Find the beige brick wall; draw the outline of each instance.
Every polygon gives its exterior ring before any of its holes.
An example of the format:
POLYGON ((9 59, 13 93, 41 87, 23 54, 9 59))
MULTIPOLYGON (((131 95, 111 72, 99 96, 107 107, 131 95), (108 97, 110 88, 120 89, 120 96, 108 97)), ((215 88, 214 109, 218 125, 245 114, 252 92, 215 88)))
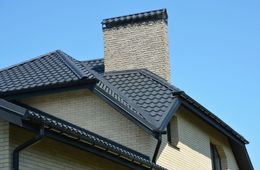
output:
POLYGON ((166 136, 164 136, 164 140, 162 146, 159 159, 157 163, 171 170, 198 170, 196 169, 204 170, 208 170, 212 169, 211 160, 210 147, 210 143, 216 144, 223 161, 222 164, 223 166, 223 170, 227 169, 232 170, 237 170, 239 169, 235 160, 234 156, 227 138, 214 129, 210 126, 203 122, 203 121, 187 110, 182 107, 177 113, 176 118, 177 116, 178 127, 179 141, 177 145, 179 150, 174 147, 170 146, 167 142, 166 136))
POLYGON ((23 102, 46 112, 54 115, 58 117, 71 122, 86 129, 105 137, 117 142, 121 144, 143 153, 152 157, 156 144, 156 140, 150 135, 144 132, 144 130, 139 127, 125 117, 103 101, 97 96, 91 92, 87 90, 75 90, 75 91, 60 93, 38 97, 30 99, 24 100, 23 102))
POLYGON ((0 169, 3 170, 9 170, 10 168, 10 163, 9 140, 9 124, 8 122, 3 120, 0 117, 0 169))
POLYGON ((115 71, 131 69, 136 69, 145 68, 164 78, 169 81, 170 77, 170 66, 169 59, 168 40, 168 36, 167 25, 164 20, 160 20, 156 21, 148 22, 137 24, 128 24, 127 26, 123 26, 104 30, 104 47, 105 71, 115 71))
MULTIPOLYGON (((24 150, 20 152, 20 166, 19 166, 21 170, 53 170, 51 169, 60 170, 105 170, 103 169, 110 170, 125 170, 129 169, 113 162, 94 155, 90 153, 82 151, 65 144, 46 138, 24 150)), ((23 129, 14 126, 10 126, 10 140, 11 152, 18 145, 26 141, 36 135, 23 129)))

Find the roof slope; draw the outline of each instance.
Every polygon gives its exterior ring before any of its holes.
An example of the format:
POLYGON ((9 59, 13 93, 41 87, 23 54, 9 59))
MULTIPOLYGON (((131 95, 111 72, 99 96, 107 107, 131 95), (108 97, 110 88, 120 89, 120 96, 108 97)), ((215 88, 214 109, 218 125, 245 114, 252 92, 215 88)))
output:
POLYGON ((105 75, 105 77, 108 81, 110 83, 119 90, 126 96, 143 109, 148 115, 152 117, 158 122, 166 112, 172 102, 173 94, 172 96, 172 91, 160 83, 159 83, 150 77, 146 77, 145 70, 135 70, 133 71, 129 71, 114 73, 110 73, 105 75))
POLYGON ((175 97, 173 92, 181 91, 176 88, 170 88, 165 85, 163 80, 159 81, 153 76, 149 76, 153 73, 143 69, 141 70, 136 70, 117 72, 109 73, 104 75, 105 79, 113 86, 117 89, 125 96, 139 107, 143 117, 145 118, 154 125, 156 129, 160 129, 162 121, 163 121, 169 111, 176 102, 175 97))
POLYGON ((16 92, 28 89, 33 89, 33 88, 50 86, 73 82, 80 80, 84 78, 90 79, 94 79, 94 76, 90 74, 87 70, 83 69, 78 69, 79 63, 75 60, 69 57, 64 57, 63 52, 56 50, 58 51, 51 52, 33 59, 7 68, 0 71, 0 94, 16 92))

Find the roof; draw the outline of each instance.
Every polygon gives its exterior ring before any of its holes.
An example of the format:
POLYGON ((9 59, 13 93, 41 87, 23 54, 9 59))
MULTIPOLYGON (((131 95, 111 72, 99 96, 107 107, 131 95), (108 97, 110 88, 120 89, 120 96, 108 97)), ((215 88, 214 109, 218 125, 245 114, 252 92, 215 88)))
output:
POLYGON ((199 111, 199 116, 209 123, 213 125, 229 137, 244 143, 249 142, 220 119, 197 102, 179 89, 171 85, 163 79, 147 70, 143 69, 104 73, 104 63, 102 59, 87 61, 79 61, 73 58, 61 51, 57 50, 20 64, 15 65, 6 69, 0 70, 0 97, 7 97, 11 94, 17 94, 21 92, 27 92, 38 90, 45 87, 51 88, 74 82, 92 83, 94 86, 91 90, 128 118, 152 134, 165 133, 166 127, 171 118, 181 104, 188 104, 199 111))
POLYGON ((79 62, 68 56, 62 55, 61 51, 58 50, 44 55, 42 55, 33 59, 7 68, 0 71, 0 95, 9 93, 23 91, 29 89, 33 89, 63 84, 75 82, 82 79, 94 79, 94 76, 86 70, 81 67, 79 62))
MULTIPOLYGON (((120 95, 125 97, 125 100, 117 100, 118 102, 125 103, 125 101, 135 108, 134 111, 138 115, 140 115, 139 119, 142 121, 147 120, 152 126, 153 130, 159 130, 163 131, 167 124, 167 119, 171 118, 173 110, 176 110, 181 103, 179 99, 185 100, 187 102, 191 104, 201 111, 207 116, 216 122, 222 127, 227 130, 244 143, 249 143, 246 139, 229 126, 223 121, 189 96, 178 88, 170 84, 166 81, 160 77, 145 69, 136 69, 138 70, 133 70, 113 72, 109 72, 104 74, 100 73, 104 78, 103 83, 98 82, 100 86, 106 91, 108 91, 109 85, 113 92, 118 94, 113 94, 112 92, 106 93, 106 96, 111 96, 116 95, 120 95)), ((103 67, 101 58, 98 60, 84 61, 83 63, 92 67, 100 71, 103 67)))
POLYGON ((53 135, 54 134, 61 134, 72 139, 77 141, 81 141, 84 145, 88 145, 98 150, 101 149, 102 151, 130 162, 139 166, 147 167, 152 168, 158 170, 163 170, 166 169, 150 161, 149 157, 144 155, 143 154, 126 147, 85 129, 79 127, 66 121, 59 118, 53 116, 49 114, 38 110, 29 106, 24 105, 20 106, 2 99, 0 99, 0 117, 4 118, 8 121, 10 121, 15 124, 22 126, 20 122, 24 121, 35 124, 38 124, 39 127, 44 127, 47 131, 51 131, 53 135), (19 117, 21 120, 18 121, 19 117))
POLYGON ((139 70, 134 70, 108 73, 104 75, 105 79, 123 95, 127 97, 138 109, 139 113, 144 119, 148 121, 153 125, 155 129, 160 129, 162 130, 166 127, 161 127, 162 122, 171 108, 177 103, 176 99, 173 92, 181 91, 174 87, 169 87, 164 80, 154 76, 152 73, 144 69, 139 70))
MULTIPOLYGON (((176 87, 170 84, 160 77, 145 69, 132 70, 115 72, 108 72, 104 73, 104 60, 100 59, 87 61, 79 61, 59 50, 40 56, 28 61, 0 70, 0 98, 9 99, 18 99, 20 95, 37 93, 47 90, 54 91, 57 87, 63 89, 67 87, 77 88, 79 84, 84 88, 88 88, 129 119, 141 127, 146 131, 156 137, 162 133, 166 133, 166 127, 177 110, 180 106, 184 106, 215 128, 228 137, 235 154, 236 158, 241 167, 253 167, 249 158, 244 144, 248 144, 247 140, 215 115, 185 93, 176 87)), ((45 123, 54 128, 66 131, 69 123, 44 113, 37 111, 33 111, 26 115, 30 120, 40 124, 45 123)), ((11 108, 12 115, 6 115, 6 106, 0 106, 0 115, 6 119, 12 118, 17 124, 22 125, 22 121, 13 115, 23 115, 26 111, 26 109, 9 103, 12 107, 11 108)), ((70 124, 70 126, 81 130, 69 129, 76 135, 83 134, 82 138, 86 138, 83 132, 85 130, 70 124)), ((145 165, 153 166, 157 166, 152 164, 148 163, 145 165)), ((104 142, 98 138, 97 141, 101 141, 100 145, 104 142)), ((112 158, 109 155, 108 159, 112 158)), ((128 157, 124 151, 125 156, 128 157)))
POLYGON ((165 20, 163 21, 167 22, 167 18, 168 18, 166 9, 158 9, 160 10, 156 10, 139 13, 128 15, 117 17, 116 17, 105 19, 102 21, 103 29, 108 29, 113 27, 125 25, 130 23, 134 23, 150 21, 159 20, 165 20))

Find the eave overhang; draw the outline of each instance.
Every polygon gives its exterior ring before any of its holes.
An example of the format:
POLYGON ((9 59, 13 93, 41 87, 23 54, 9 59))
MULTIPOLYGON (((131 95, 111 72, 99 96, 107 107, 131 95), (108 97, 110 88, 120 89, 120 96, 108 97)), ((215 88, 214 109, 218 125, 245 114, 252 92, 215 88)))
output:
POLYGON ((13 124, 28 130, 37 131, 41 128, 44 128, 45 136, 58 141, 71 145, 75 147, 92 153, 96 155, 115 162, 123 165, 133 169, 149 169, 162 170, 166 169, 150 161, 149 157, 131 149, 100 136, 70 123, 48 114, 40 111, 32 107, 21 104, 22 106, 9 102, 3 99, 0 99, 0 118, 1 118, 13 124))

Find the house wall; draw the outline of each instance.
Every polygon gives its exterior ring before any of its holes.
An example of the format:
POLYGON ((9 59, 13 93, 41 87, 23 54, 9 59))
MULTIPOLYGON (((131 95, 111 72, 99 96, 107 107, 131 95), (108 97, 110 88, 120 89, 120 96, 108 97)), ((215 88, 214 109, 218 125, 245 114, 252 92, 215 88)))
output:
POLYGON ((10 164, 9 147, 9 122, 5 121, 0 118, 0 169, 3 170, 9 170, 10 168, 10 164))
MULTIPOLYGON (((24 150, 20 152, 20 164, 19 168, 22 170, 44 170, 48 169, 63 170, 105 170, 103 169, 110 170, 128 170, 129 168, 124 167, 113 162, 94 155, 90 153, 82 151, 65 144, 49 139, 44 138, 39 142, 24 150)), ((25 130, 15 126, 10 126, 10 151, 13 151, 15 147, 26 141, 34 136, 34 134, 25 130)))
MULTIPOLYGON (((75 91, 60 93, 38 97, 35 97, 31 99, 23 100, 23 102, 51 114, 71 122, 98 134, 113 140, 121 144, 148 155, 152 158, 157 141, 137 126, 104 102, 98 97, 87 90, 75 90, 75 91)), ((178 138, 177 145, 174 147, 168 144, 166 135, 163 135, 163 139, 157 162, 158 164, 171 170, 171 169, 178 170, 211 169, 210 143, 216 144, 222 159, 223 169, 237 170, 238 168, 227 138, 216 130, 204 122, 189 111, 184 108, 180 108, 176 115, 176 120, 171 122, 171 126, 178 130, 178 138), (177 126, 173 123, 177 121, 177 126)))
MULTIPOLYGON (((191 112, 184 108, 180 108, 176 115, 178 127, 177 127, 179 142, 174 146, 168 145, 166 137, 164 134, 164 139, 162 145, 159 158, 157 163, 171 170, 193 170, 197 169, 204 170, 208 170, 212 169, 211 161, 210 142, 217 146, 218 151, 222 160, 222 166, 223 170, 229 169, 230 170, 239 170, 229 143, 227 138, 216 130, 207 124, 197 117, 191 112)), ((172 121, 171 126, 175 126, 172 121)))
POLYGON ((118 71, 122 70, 135 69, 146 68, 156 74, 160 76, 169 81, 170 77, 169 48, 168 50, 168 34, 167 25, 164 20, 153 21, 140 23, 132 23, 125 26, 116 27, 109 29, 104 29, 104 51, 105 71, 118 71))
POLYGON ((53 94, 44 96, 36 97, 30 99, 24 100, 22 102, 65 120, 98 134, 104 137, 108 138, 121 144, 128 147, 152 157, 156 146, 156 140, 137 125, 130 121, 121 114, 114 109, 97 96, 88 90, 77 90, 73 91, 53 94))

